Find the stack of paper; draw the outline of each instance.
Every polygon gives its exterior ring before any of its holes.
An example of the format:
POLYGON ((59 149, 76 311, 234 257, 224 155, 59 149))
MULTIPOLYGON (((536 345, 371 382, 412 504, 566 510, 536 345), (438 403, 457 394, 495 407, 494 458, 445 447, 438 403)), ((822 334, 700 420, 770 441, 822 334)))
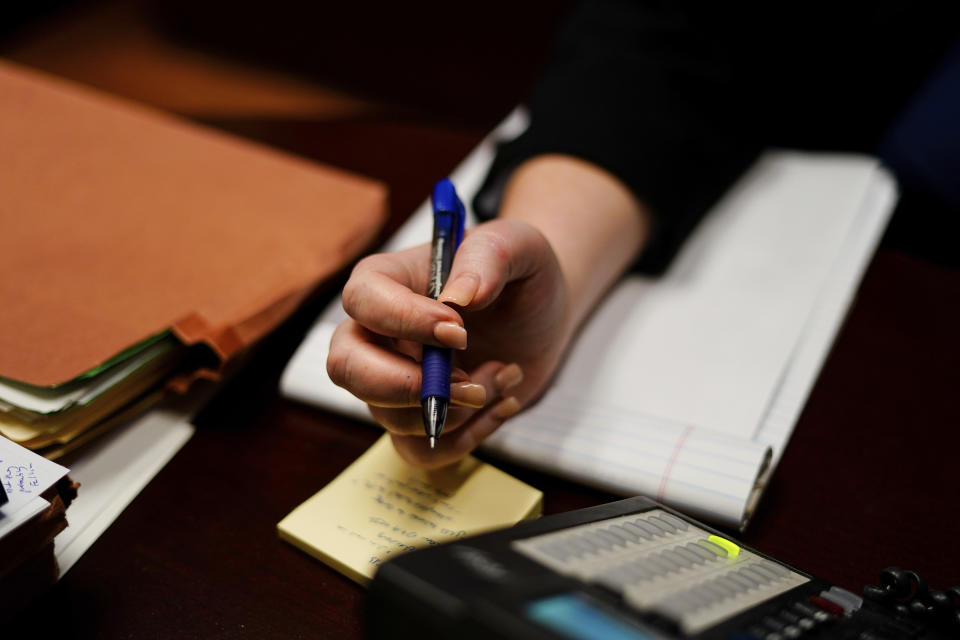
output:
POLYGON ((66 477, 67 469, 5 439, 0 437, 0 496, 6 499, 5 503, 0 502, 0 615, 16 610, 32 597, 56 581, 58 573, 53 550, 53 538, 66 527, 65 509, 76 492, 66 477))
MULTIPOLYGON (((713 209, 684 246, 665 275, 657 279, 632 274, 615 287, 587 321, 547 394, 534 406, 511 419, 484 444, 490 453, 625 495, 646 494, 697 516, 733 526, 745 526, 772 470, 781 455, 896 200, 896 185, 875 159, 862 156, 778 151, 765 154, 713 209)), ((280 384, 290 397, 369 420, 369 413, 361 402, 329 381, 324 365, 333 328, 344 317, 338 301, 328 309, 293 358, 280 384)), ((467 159, 452 177, 469 203, 492 157, 495 138, 514 134, 524 123, 515 115, 467 159)), ((429 240, 431 216, 426 203, 388 245, 391 251, 429 240)))
POLYGON ((153 337, 117 356, 107 363, 62 384, 45 387, 0 378, 0 434, 51 459, 55 459, 141 409, 154 403, 162 392, 161 382, 177 371, 184 359, 186 348, 167 332, 153 337))
POLYGON ((142 414, 127 421, 71 456, 70 477, 81 486, 81 496, 70 506, 69 527, 56 536, 56 557, 61 576, 67 572, 149 482, 194 434, 192 419, 216 390, 216 384, 203 382, 192 386, 187 395, 172 394, 142 414))
POLYGON ((376 234, 385 215, 386 190, 375 182, 288 156, 13 65, 0 62, 0 146, 8 151, 0 157, 0 272, 4 312, 0 316, 0 434, 53 458, 155 402, 167 387, 183 389, 197 376, 215 377, 223 365, 283 321, 321 280, 347 264, 376 234))

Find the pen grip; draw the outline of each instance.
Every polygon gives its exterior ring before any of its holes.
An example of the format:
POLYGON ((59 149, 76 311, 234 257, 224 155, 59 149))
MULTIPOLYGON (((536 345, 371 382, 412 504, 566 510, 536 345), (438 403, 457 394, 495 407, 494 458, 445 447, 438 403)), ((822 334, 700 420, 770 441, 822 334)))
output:
POLYGON ((451 349, 424 345, 422 357, 422 375, 421 402, 429 397, 441 397, 448 400, 450 395, 451 349))

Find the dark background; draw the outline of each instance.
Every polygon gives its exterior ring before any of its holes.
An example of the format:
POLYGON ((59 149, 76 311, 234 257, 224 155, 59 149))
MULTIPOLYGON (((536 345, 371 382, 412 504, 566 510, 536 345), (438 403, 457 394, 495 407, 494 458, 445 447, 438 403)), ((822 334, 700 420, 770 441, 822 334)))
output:
MULTIPOLYGON (((527 93, 567 4, 489 2, 450 14, 450 3, 293 3, 34 2, 3 8, 0 54, 10 59, 313 159, 381 179, 391 188, 391 230, 422 201, 436 177, 447 173, 527 93)), ((359 637, 364 590, 276 537, 275 523, 340 472, 378 437, 377 429, 279 398, 278 376, 312 320, 341 284, 344 274, 326 283, 300 312, 255 350, 196 420, 197 433, 51 592, 10 623, 11 638, 32 628, 76 638, 263 637, 359 637)), ((898 208, 751 526, 739 538, 767 553, 856 592, 890 564, 918 570, 936 587, 960 584, 960 520, 957 497, 960 282, 957 266, 956 221, 923 201, 910 200, 898 208)), ((615 497, 497 461, 497 465, 544 491, 547 514, 610 501, 615 497)))

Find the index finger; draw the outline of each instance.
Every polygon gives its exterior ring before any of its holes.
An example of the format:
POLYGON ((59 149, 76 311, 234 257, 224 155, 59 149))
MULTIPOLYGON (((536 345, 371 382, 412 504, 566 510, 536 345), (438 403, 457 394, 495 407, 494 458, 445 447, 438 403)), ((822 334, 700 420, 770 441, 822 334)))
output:
POLYGON ((429 259, 429 247, 425 246, 393 254, 380 254, 364 259, 358 264, 344 288, 342 296, 344 311, 362 326, 380 335, 432 345, 461 349, 466 347, 466 335, 460 315, 450 307, 421 294, 413 288, 425 285, 429 259), (425 277, 419 278, 410 272, 422 265, 425 277))

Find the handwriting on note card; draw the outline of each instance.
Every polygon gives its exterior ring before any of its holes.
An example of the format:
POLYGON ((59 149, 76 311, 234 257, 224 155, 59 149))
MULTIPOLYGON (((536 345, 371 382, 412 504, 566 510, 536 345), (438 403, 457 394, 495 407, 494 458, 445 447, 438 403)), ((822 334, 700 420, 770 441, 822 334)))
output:
POLYGON ((3 469, 2 482, 7 493, 18 492, 24 494, 34 495, 39 491, 40 481, 38 477, 37 472, 32 463, 25 464, 14 464, 8 465, 3 469))
POLYGON ((362 456, 323 489, 291 512, 278 526, 280 536, 361 584, 368 582, 380 564, 400 553, 481 532, 512 525, 521 520, 540 515, 542 495, 539 491, 472 457, 445 469, 429 471, 408 465, 395 452, 388 436, 384 435, 362 456))
POLYGON ((9 515, 44 492, 67 473, 67 469, 5 438, 0 435, 0 485, 7 496, 8 502, 0 507, 0 514, 9 515))

